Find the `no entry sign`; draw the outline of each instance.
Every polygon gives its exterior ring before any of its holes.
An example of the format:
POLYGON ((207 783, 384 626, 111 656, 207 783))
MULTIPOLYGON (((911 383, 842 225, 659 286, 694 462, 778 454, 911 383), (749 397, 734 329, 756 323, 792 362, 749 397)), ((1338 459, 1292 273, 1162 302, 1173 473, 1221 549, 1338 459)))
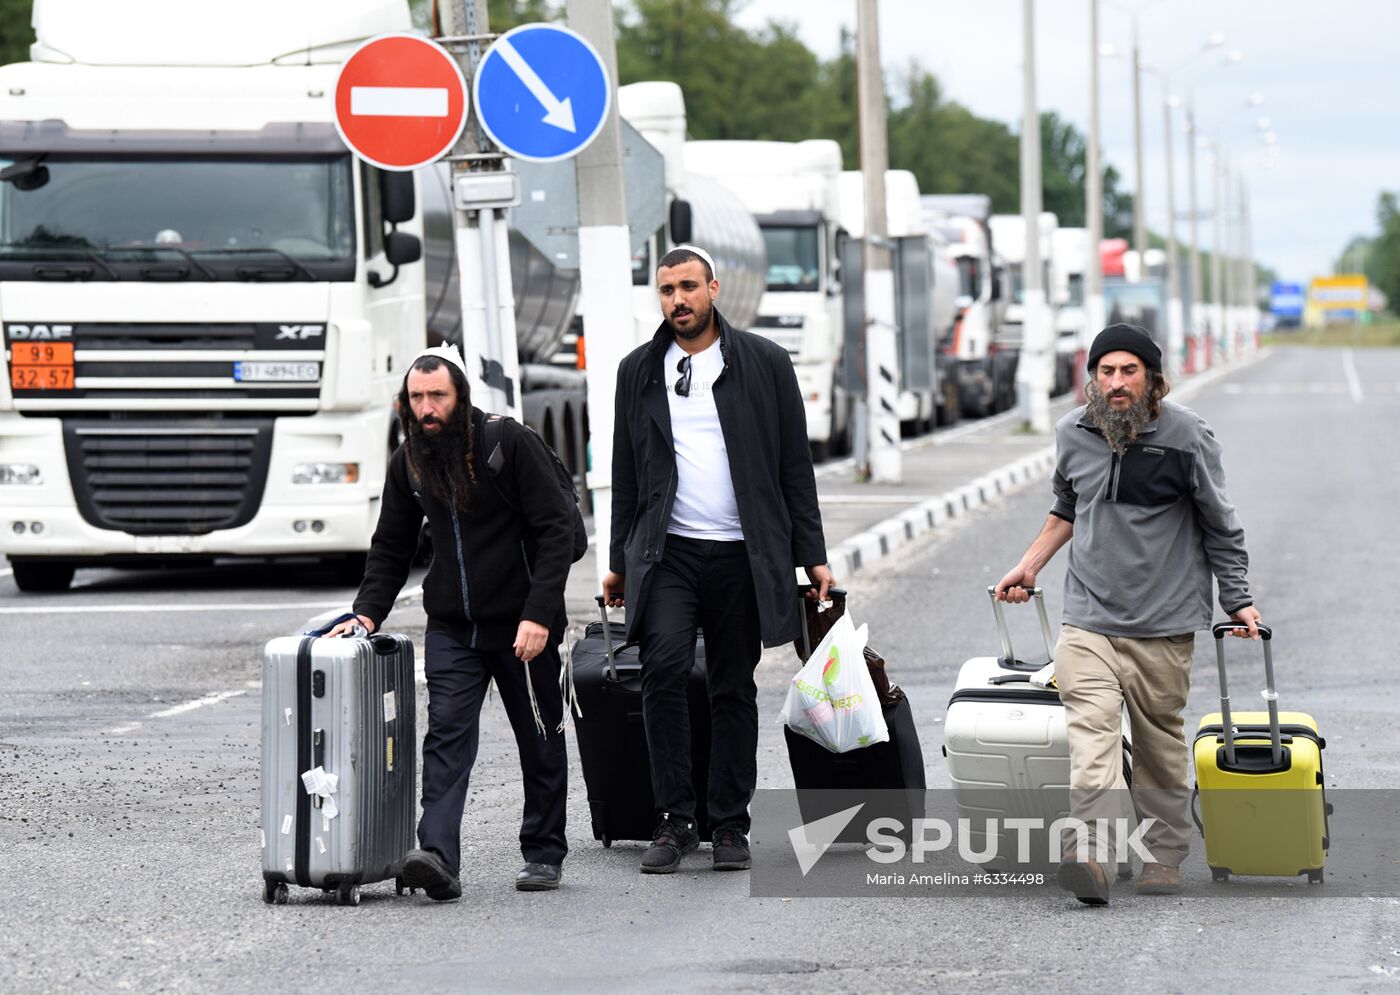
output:
POLYGON ((377 37, 362 44, 342 65, 334 91, 336 128, 345 142, 357 156, 385 170, 408 171, 435 161, 453 146, 465 125, 467 114, 466 82, 454 58, 437 44, 414 35, 397 34, 377 37))

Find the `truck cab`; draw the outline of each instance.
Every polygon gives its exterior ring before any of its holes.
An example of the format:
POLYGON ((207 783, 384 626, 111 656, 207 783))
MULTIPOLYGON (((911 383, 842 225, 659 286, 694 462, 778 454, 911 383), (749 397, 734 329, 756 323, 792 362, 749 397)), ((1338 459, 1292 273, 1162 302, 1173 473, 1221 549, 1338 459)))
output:
POLYGON ((763 236, 767 266, 764 292, 751 330, 782 345, 791 356, 804 399, 808 435, 815 458, 822 459, 850 448, 850 399, 836 376, 843 349, 842 297, 838 263, 840 148, 833 140, 811 140, 797 143, 748 141, 692 141, 685 144, 686 171, 715 179, 739 199, 756 220, 763 236))
POLYGON ((39 0, 32 62, 0 67, 0 312, 6 369, 0 387, 0 543, 23 590, 64 590, 78 565, 139 565, 230 556, 307 556, 330 560, 356 580, 374 527, 391 439, 392 402, 407 363, 425 341, 420 239, 412 175, 384 173, 355 161, 333 127, 333 85, 340 62, 364 38, 410 26, 404 4, 365 5, 333 24, 291 23, 266 2, 211 13, 196 27, 139 16, 139 3, 75 9, 39 0))

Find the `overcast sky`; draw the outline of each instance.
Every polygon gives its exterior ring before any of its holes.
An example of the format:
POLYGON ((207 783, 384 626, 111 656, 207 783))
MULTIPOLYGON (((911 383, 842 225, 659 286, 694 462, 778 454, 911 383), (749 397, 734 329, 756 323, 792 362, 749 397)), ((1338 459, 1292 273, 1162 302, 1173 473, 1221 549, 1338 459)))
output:
MULTIPOLYGON (((1194 88, 1197 124, 1202 135, 1217 136, 1251 189, 1256 257, 1288 278, 1301 280, 1326 271, 1352 235, 1375 233, 1375 200, 1382 189, 1400 190, 1400 0, 1116 0, 1100 0, 1099 39, 1124 55, 1100 60, 1101 143, 1106 161, 1118 167, 1128 189, 1134 187, 1131 72, 1132 10, 1137 10, 1143 62, 1170 71, 1193 57, 1215 31, 1227 36, 1225 46, 1200 56, 1172 76, 1174 93, 1194 88), (1264 169, 1264 146, 1256 126, 1259 117, 1268 117, 1280 152, 1275 167, 1264 169), (1222 65, 1233 48, 1244 54, 1236 64, 1222 65), (1247 104, 1256 93, 1265 99, 1256 109, 1247 104)), ((1012 0, 879 0, 881 54, 887 77, 915 60, 938 77, 948 98, 1019 130, 1022 95, 1022 2, 1012 0)), ((1035 0, 1038 106, 1056 111, 1088 133, 1089 0, 1035 0)), ((750 29, 773 19, 795 23, 803 42, 825 59, 837 53, 841 25, 854 29, 856 0, 803 0, 797 22, 792 0, 751 0, 737 20, 750 29)), ((1146 207, 1149 227, 1166 232, 1166 177, 1162 82, 1144 73, 1143 98, 1146 207)), ((1188 240, 1186 144, 1178 109, 1174 144, 1179 239, 1188 240)), ((1199 207, 1210 209, 1209 154, 1197 154, 1199 207)), ((1210 224, 1201 223, 1201 245, 1210 243, 1210 224)))

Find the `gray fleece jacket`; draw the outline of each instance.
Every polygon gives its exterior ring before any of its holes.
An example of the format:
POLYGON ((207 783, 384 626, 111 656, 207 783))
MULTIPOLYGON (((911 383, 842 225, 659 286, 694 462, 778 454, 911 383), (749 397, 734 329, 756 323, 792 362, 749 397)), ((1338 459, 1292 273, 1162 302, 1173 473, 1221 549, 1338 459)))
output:
POLYGON ((1219 583, 1219 603, 1228 615, 1253 603, 1247 584, 1248 559, 1242 526, 1226 492, 1220 446, 1207 423, 1190 409, 1164 399, 1159 418, 1149 424, 1121 458, 1112 452, 1100 431, 1088 419, 1083 405, 1070 412, 1056 424, 1057 464, 1053 485, 1055 501, 1050 513, 1073 524, 1062 619, 1069 624, 1105 635, 1143 638, 1173 635, 1209 628, 1212 618, 1212 574, 1219 583))

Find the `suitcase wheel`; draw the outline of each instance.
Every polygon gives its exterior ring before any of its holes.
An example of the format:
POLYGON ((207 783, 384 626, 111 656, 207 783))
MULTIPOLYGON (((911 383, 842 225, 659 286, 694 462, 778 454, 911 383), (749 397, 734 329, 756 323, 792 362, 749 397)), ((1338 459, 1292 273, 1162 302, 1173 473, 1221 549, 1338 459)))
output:
POLYGON ((286 884, 281 882, 265 881, 264 886, 263 899, 266 904, 272 904, 283 905, 287 904, 289 892, 286 884))
POLYGON ((361 898, 360 890, 357 884, 349 883, 343 883, 338 888, 336 892, 337 900, 340 905, 349 906, 359 906, 361 898))
POLYGON ((602 845, 606 848, 611 848, 613 840, 608 835, 603 835, 601 838, 602 845))
POLYGON ((1319 869, 1307 871, 1308 884, 1320 884, 1324 882, 1324 871, 1320 867, 1319 869))
POLYGON ((1212 867, 1211 870, 1213 883, 1228 882, 1230 875, 1229 869, 1212 867))

